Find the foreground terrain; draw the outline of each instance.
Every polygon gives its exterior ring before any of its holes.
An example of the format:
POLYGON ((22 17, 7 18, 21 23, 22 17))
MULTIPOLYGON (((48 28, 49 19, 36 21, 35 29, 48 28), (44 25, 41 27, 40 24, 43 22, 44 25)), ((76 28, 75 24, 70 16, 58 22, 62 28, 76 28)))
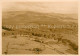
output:
POLYGON ((17 11, 11 11, 9 12, 3 12, 3 16, 2 29, 2 53, 5 54, 78 54, 78 26, 77 19, 67 15, 54 13, 49 14, 43 13, 33 12, 29 11, 25 12, 17 11))

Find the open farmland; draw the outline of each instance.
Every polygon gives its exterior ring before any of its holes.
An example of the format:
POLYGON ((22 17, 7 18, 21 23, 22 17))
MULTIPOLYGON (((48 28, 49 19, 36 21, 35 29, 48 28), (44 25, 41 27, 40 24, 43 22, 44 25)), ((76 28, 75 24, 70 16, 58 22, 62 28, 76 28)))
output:
POLYGON ((10 12, 3 12, 3 20, 2 25, 3 23, 2 27, 3 31, 2 29, 2 53, 5 54, 78 54, 78 30, 77 19, 75 19, 71 17, 65 15, 65 17, 62 16, 64 15, 56 14, 57 13, 53 14, 48 14, 35 12, 25 11, 27 12, 22 11, 24 12, 18 11, 12 11, 10 12), (23 25, 27 26, 25 27, 25 29, 23 25), (22 28, 19 26, 23 26, 22 28), (61 27, 56 27, 59 26, 61 27), (69 19, 66 19, 67 18, 69 19))
POLYGON ((59 1, 61 2, 3 2, 2 5, 3 5, 2 8, 2 54, 7 55, 25 54, 29 55, 27 54, 36 54, 40 55, 42 54, 59 55, 78 55, 79 48, 77 47, 79 47, 78 42, 78 14, 77 10, 78 12, 77 2, 63 2, 59 1))

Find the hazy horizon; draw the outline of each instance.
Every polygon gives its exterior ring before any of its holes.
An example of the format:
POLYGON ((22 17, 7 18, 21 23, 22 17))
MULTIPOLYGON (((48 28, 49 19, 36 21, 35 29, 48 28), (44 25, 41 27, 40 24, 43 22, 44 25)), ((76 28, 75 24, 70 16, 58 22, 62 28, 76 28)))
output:
POLYGON ((47 13, 56 13, 69 14, 77 14, 78 12, 77 13, 78 9, 78 3, 76 2, 4 2, 6 3, 2 3, 2 7, 3 5, 2 10, 5 11, 33 11, 47 13))

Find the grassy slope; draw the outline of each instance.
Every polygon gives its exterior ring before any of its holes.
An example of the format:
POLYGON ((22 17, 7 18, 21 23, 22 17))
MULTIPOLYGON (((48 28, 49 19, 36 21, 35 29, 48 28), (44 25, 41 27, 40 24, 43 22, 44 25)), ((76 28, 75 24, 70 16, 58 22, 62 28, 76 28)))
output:
MULTIPOLYGON (((77 19, 75 19, 71 17, 61 14, 53 13, 54 14, 50 14, 46 13, 48 14, 35 12, 28 11, 24 12, 26 11, 19 12, 21 11, 12 11, 10 12, 3 12, 3 25, 6 25, 4 24, 9 25, 7 24, 13 25, 26 24, 24 25, 29 24, 34 24, 32 23, 36 24, 40 24, 38 25, 43 24, 50 24, 53 25, 51 24, 64 25, 77 25, 77 19)), ((54 33, 56 36, 54 37, 59 37, 58 34, 61 34, 63 37, 63 39, 68 39, 65 41, 70 40, 71 42, 69 43, 74 43, 74 44, 70 46, 75 46, 75 44, 78 45, 78 44, 77 40, 78 42, 77 30, 78 30, 77 27, 72 27, 74 28, 71 28, 67 29, 69 28, 59 29, 52 29, 52 30, 45 28, 40 28, 39 30, 37 29, 35 30, 34 28, 33 31, 34 29, 33 33, 45 34, 44 33, 48 34, 47 35, 47 37, 50 33, 54 33)), ((24 32, 27 31, 31 33, 33 32, 27 29, 25 30, 24 28, 24 32)), ((77 47, 72 48, 74 49, 77 47)), ((10 31, 9 31, 10 33, 12 32, 10 31)), ((22 29, 21 31, 23 31, 22 29)))

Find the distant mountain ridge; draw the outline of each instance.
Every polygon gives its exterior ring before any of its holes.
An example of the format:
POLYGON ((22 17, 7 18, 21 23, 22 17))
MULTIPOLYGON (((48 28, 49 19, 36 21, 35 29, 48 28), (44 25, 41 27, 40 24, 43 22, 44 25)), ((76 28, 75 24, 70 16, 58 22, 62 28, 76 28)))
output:
POLYGON ((7 12, 3 12, 2 16, 3 20, 3 22, 2 20, 3 24, 15 24, 19 23, 17 24, 21 23, 25 23, 24 24, 31 22, 35 22, 40 23, 42 22, 47 23, 57 24, 56 23, 62 24, 65 23, 63 24, 74 22, 72 23, 77 23, 77 19, 76 19, 69 15, 56 13, 42 13, 30 11, 11 11, 7 12), (14 23, 14 22, 15 22, 16 23, 14 23))

